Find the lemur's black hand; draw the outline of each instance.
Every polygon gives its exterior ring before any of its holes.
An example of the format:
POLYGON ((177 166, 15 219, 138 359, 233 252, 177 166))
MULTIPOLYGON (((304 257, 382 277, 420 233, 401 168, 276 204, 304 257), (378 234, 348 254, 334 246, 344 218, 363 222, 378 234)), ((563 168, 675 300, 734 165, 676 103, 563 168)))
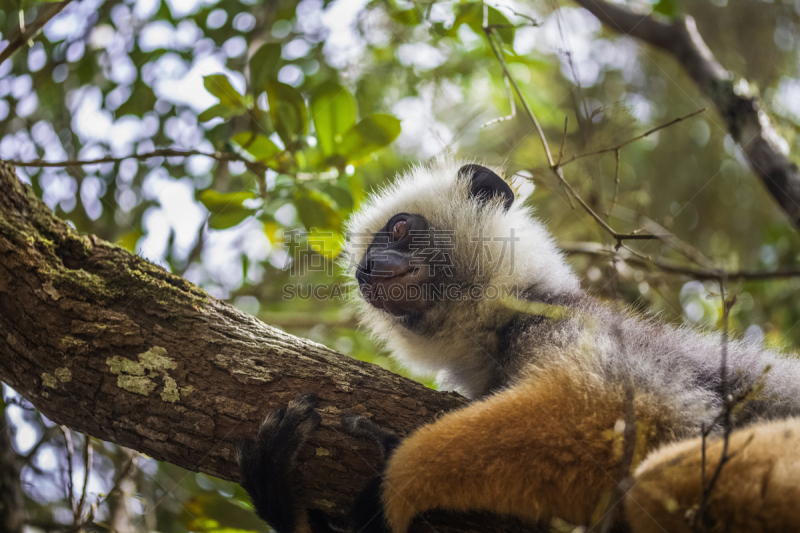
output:
POLYGON ((317 394, 305 393, 292 400, 288 405, 271 411, 262 423, 255 441, 247 440, 240 445, 239 463, 242 487, 247 491, 258 516, 270 525, 277 533, 293 533, 298 523, 295 506, 294 459, 298 450, 319 425, 321 418, 315 408, 318 402, 317 394))
MULTIPOLYGON (((382 498, 382 487, 383 475, 378 475, 371 479, 355 500, 348 517, 351 531, 363 533, 390 533, 385 520, 382 498)), ((379 426, 371 421, 360 416, 346 415, 342 418, 342 426, 348 433, 359 436, 369 436, 378 442, 385 463, 399 444, 400 440, 396 434, 379 426)))

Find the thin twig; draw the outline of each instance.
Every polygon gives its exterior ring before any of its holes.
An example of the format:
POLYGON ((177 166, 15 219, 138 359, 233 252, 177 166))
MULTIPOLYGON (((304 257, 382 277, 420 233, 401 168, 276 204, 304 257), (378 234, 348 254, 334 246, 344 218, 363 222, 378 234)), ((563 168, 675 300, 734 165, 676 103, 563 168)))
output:
POLYGON ((563 136, 562 134, 562 139, 559 151, 559 159, 555 166, 560 166, 563 159, 564 148, 567 136, 568 124, 568 116, 565 116, 564 127, 563 136))
POLYGON ((31 24, 26 27, 21 24, 20 31, 10 39, 9 43, 0 54, 0 64, 11 57, 26 43, 31 42, 51 19, 65 8, 72 0, 65 0, 58 3, 49 5, 31 24))
POLYGON ((580 5, 595 15, 604 25, 625 36, 632 37, 662 49, 673 56, 699 88, 714 104, 724 121, 724 125, 741 148, 747 159, 752 170, 797 228, 800 228, 800 169, 781 148, 781 138, 772 125, 757 97, 737 92, 734 83, 734 76, 720 64, 704 41, 693 18, 689 16, 666 19, 654 14, 638 14, 629 9, 625 4, 600 0, 574 0, 580 5))
POLYGON ((541 141, 549 163, 551 167, 553 164, 552 156, 542 128, 529 105, 523 96, 519 87, 512 75, 510 71, 503 55, 494 40, 494 38, 501 40, 499 36, 495 30, 488 25, 488 5, 484 3, 484 15, 483 28, 489 42, 491 49, 498 60, 505 74, 509 80, 518 96, 527 114, 533 123, 537 131, 541 141))
MULTIPOLYGON (((624 261, 629 265, 641 268, 655 268, 665 273, 689 277, 698 280, 718 280, 721 274, 719 270, 699 268, 681 265, 652 258, 639 253, 625 246, 618 250, 613 247, 591 242, 565 242, 560 245, 561 250, 570 255, 585 255, 603 257, 615 257, 624 261)), ((742 270, 725 273, 728 280, 733 281, 768 281, 772 280, 800 278, 800 269, 794 268, 787 268, 772 271, 742 270)))
POLYGON ((609 225, 588 205, 568 182, 564 178, 560 168, 554 168, 554 172, 561 183, 570 194, 597 223, 617 242, 617 247, 621 246, 623 240, 647 240, 658 239, 665 240, 670 239, 674 236, 670 233, 659 234, 641 233, 634 232, 630 233, 619 233, 609 225))
POLYGON ((560 165, 556 165, 542 128, 538 120, 526 100, 509 69, 504 57, 495 40, 502 42, 496 31, 488 25, 488 6, 484 3, 484 31, 491 48, 500 65, 522 104, 525 111, 538 133, 550 168, 557 178, 573 197, 617 243, 618 247, 622 245, 623 240, 636 240, 667 239, 671 238, 672 234, 657 235, 638 233, 620 233, 612 228, 586 203, 569 183, 564 178, 560 165))
POLYGON ((508 77, 504 75, 503 77, 510 106, 510 114, 508 115, 499 117, 489 121, 482 125, 481 128, 484 128, 497 123, 513 119, 516 115, 516 110, 514 98, 513 94, 510 87, 508 77))
MULTIPOLYGON (((729 461, 728 451, 730 443, 730 437, 733 431, 733 410, 736 404, 729 390, 727 363, 728 339, 728 321, 729 313, 732 303, 726 295, 726 277, 723 272, 719 280, 720 296, 722 300, 723 308, 721 340, 722 348, 720 368, 720 387, 723 404, 721 415, 723 430, 723 442, 721 455, 708 485, 703 484, 701 501, 694 519, 694 531, 701 531, 705 529, 708 504, 711 495, 721 474, 723 467, 729 461)), ((705 455, 705 428, 703 428, 703 455, 705 455)), ((701 478, 705 482, 705 470, 703 470, 701 478)))
POLYGON ((512 13, 516 16, 523 18, 530 22, 524 26, 532 26, 536 27, 540 26, 540 23, 532 17, 528 15, 519 12, 508 6, 505 5, 501 6, 491 6, 499 11, 501 8, 506 10, 512 13))
POLYGON ((100 158, 89 160, 44 161, 44 160, 21 161, 7 160, 6 162, 16 167, 37 167, 41 168, 52 167, 67 167, 88 165, 106 163, 117 163, 129 159, 134 159, 141 160, 158 157, 178 157, 203 156, 222 161, 241 161, 246 162, 246 159, 240 155, 232 152, 204 152, 196 150, 159 149, 151 152, 139 154, 131 154, 120 157, 115 157, 107 156, 100 158))
POLYGON ((78 516, 82 516, 84 504, 86 501, 88 483, 91 472, 93 453, 91 442, 91 438, 87 435, 85 435, 85 440, 83 453, 84 471, 84 477, 80 500, 79 501, 76 509, 78 516))
POLYGON ((74 492, 73 479, 74 468, 73 465, 74 447, 70 429, 62 425, 60 427, 66 443, 68 478, 67 482, 68 492, 68 499, 69 499, 73 515, 74 524, 78 524, 79 520, 79 516, 76 510, 76 504, 74 492))
POLYGON ((617 151, 626 146, 632 143, 645 138, 653 133, 666 128, 693 117, 708 110, 704 107, 688 114, 674 119, 668 122, 655 127, 637 136, 627 140, 613 147, 608 147, 572 156, 559 165, 563 167, 577 160, 588 157, 599 155, 610 152, 617 151))
POLYGON ((131 454, 129 459, 117 477, 113 486, 105 495, 102 499, 98 500, 97 505, 98 506, 106 501, 112 494, 118 490, 122 482, 132 471, 137 465, 140 453, 134 450, 131 454))
POLYGON ((621 150, 617 149, 614 151, 615 155, 615 169, 614 190, 611 203, 609 208, 607 212, 607 217, 610 217, 614 210, 615 210, 618 199, 619 188, 620 180, 620 151, 621 150))

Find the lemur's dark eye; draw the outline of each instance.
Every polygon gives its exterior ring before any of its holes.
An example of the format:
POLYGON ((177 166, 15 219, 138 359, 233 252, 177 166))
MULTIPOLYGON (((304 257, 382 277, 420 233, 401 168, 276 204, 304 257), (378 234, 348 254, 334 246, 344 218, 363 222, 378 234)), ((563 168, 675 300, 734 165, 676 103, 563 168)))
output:
POLYGON ((408 230, 407 229, 407 221, 401 220, 394 224, 392 231, 392 235, 393 241, 397 242, 403 238, 406 234, 408 230))

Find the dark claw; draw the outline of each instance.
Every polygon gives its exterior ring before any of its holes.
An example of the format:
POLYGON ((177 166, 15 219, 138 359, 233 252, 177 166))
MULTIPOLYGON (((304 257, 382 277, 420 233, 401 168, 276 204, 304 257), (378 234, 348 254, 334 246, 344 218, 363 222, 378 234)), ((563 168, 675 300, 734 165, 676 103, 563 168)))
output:
POLYGON ((292 403, 301 403, 308 404, 312 407, 316 407, 318 405, 319 401, 318 395, 312 391, 307 391, 297 396, 290 404, 291 407, 292 403))
POLYGON ((345 413, 341 420, 341 425, 345 431, 355 436, 372 438, 378 442, 381 448, 382 454, 386 460, 398 445, 400 440, 398 436, 390 430, 382 428, 367 418, 357 415, 345 413))

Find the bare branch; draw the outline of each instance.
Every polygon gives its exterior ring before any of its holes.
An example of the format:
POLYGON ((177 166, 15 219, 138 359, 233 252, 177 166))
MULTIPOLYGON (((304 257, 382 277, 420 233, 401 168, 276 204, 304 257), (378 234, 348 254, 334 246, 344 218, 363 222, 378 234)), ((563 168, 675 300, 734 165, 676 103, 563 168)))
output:
POLYGON ((692 17, 685 17, 667 22, 650 15, 636 14, 618 4, 612 4, 602 0, 575 0, 578 4, 591 12, 604 24, 613 30, 636 38, 664 50, 674 56, 705 95, 711 100, 726 123, 729 132, 742 149, 753 170, 796 227, 800 227, 800 169, 790 161, 779 145, 783 141, 772 126, 766 114, 759 109, 758 101, 755 97, 737 92, 734 88, 733 76, 718 63, 699 33, 692 17))
POLYGON ((563 136, 562 134, 562 139, 559 151, 559 158, 557 162, 556 161, 556 166, 561 166, 563 160, 564 150, 565 145, 567 136, 568 124, 568 118, 569 117, 565 116, 564 127, 563 136))
POLYGON ((723 405, 721 416, 723 432, 723 444, 720 459, 708 484, 704 484, 706 476, 705 469, 705 446, 707 442, 706 427, 702 428, 703 435, 702 466, 701 478, 703 483, 701 501, 693 521, 694 531, 705 531, 706 517, 709 501, 724 466, 729 460, 728 452, 730 443, 730 437, 734 429, 733 412, 736 402, 729 390, 727 361, 729 314, 731 307, 735 298, 728 298, 726 294, 726 278, 724 274, 719 278, 720 296, 723 306, 721 341, 720 386, 723 405))
POLYGON ((75 525, 79 524, 79 515, 76 509, 76 501, 75 499, 73 478, 74 474, 74 445, 70 429, 62 425, 61 430, 65 440, 67 457, 67 482, 68 498, 73 515, 73 522, 75 525))
POLYGON ((620 179, 620 150, 616 149, 614 152, 615 156, 615 169, 614 190, 611 203, 607 212, 607 217, 610 217, 616 207, 618 199, 620 179))
POLYGON ((671 238, 672 234, 661 234, 657 235, 634 232, 630 233, 619 233, 609 225, 586 203, 564 177, 561 168, 562 164, 555 164, 549 145, 539 122, 521 91, 506 62, 503 53, 496 41, 501 41, 500 37, 492 26, 488 24, 488 6, 484 3, 484 21, 483 30, 494 54, 503 70, 504 75, 510 82, 522 104, 525 111, 538 133, 550 168, 555 176, 569 193, 616 242, 619 247, 624 240, 636 240, 665 239, 671 238))
POLYGON ((136 451, 132 451, 130 456, 123 467, 120 471, 112 487, 104 497, 97 501, 98 506, 103 503, 119 489, 121 484, 134 470, 137 467, 140 454, 136 451))
MULTIPOLYGON (((612 247, 592 242, 565 242, 560 245, 561 250, 570 255, 585 255, 612 258, 618 258, 635 267, 650 269, 654 268, 665 273, 683 276, 699 280, 718 280, 722 274, 719 270, 699 268, 681 265, 652 258, 639 254, 627 247, 623 247, 618 250, 612 247)), ((782 269, 772 271, 742 270, 729 272, 725 274, 728 280, 735 281, 766 281, 782 279, 800 278, 800 269, 782 269)))
POLYGON ((93 450, 91 444, 91 437, 85 434, 84 439, 83 461, 84 465, 84 476, 80 499, 77 505, 76 512, 78 516, 82 516, 84 505, 86 501, 89 478, 91 474, 91 470, 93 455, 93 450))
POLYGON ((21 27, 19 32, 10 39, 9 43, 6 47, 0 54, 0 64, 11 57, 26 43, 34 39, 43 28, 52 18, 63 10, 73 0, 64 0, 64 1, 50 5, 41 12, 32 23, 26 27, 21 27))
POLYGON ((69 167, 89 165, 105 163, 117 163, 129 159, 143 160, 158 157, 179 157, 202 156, 207 157, 221 161, 236 161, 249 162, 245 158, 238 154, 230 152, 204 152, 196 150, 164 149, 160 149, 140 154, 131 154, 120 157, 115 157, 107 156, 95 159, 85 160, 46 161, 42 160, 22 161, 8 160, 8 164, 19 167, 37 167, 41 168, 50 167, 69 167))
POLYGON ((563 167, 579 159, 592 156, 600 155, 611 152, 618 152, 624 147, 632 143, 645 138, 653 133, 666 128, 693 117, 707 110, 707 108, 701 108, 683 116, 674 119, 668 122, 655 127, 637 136, 627 140, 613 147, 608 147, 597 150, 576 155, 568 158, 558 165, 563 167))

